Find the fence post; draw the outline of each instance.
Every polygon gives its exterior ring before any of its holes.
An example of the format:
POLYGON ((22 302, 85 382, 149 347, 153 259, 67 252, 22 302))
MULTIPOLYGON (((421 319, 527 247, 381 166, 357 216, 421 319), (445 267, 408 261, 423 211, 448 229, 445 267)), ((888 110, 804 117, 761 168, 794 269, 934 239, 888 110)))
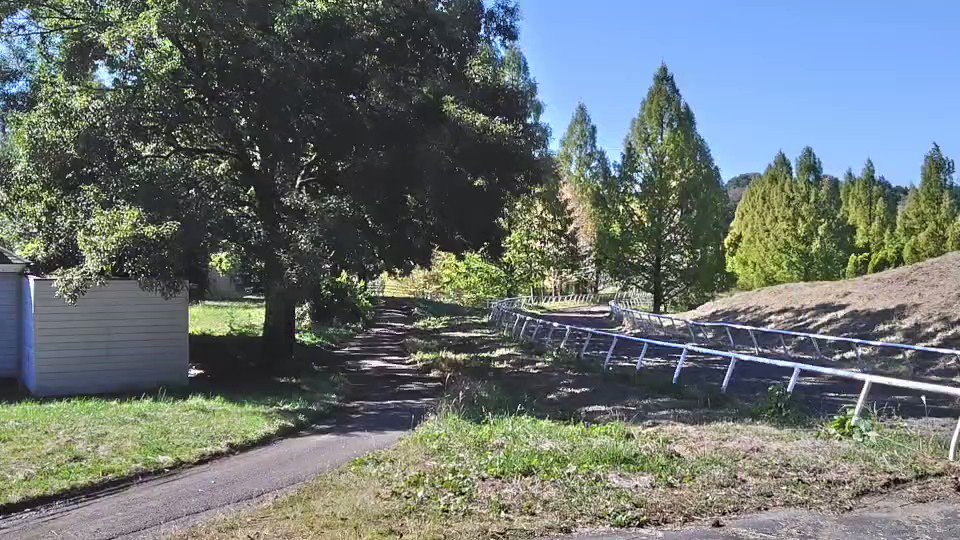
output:
POLYGON ((757 340, 752 329, 748 329, 748 332, 754 345, 756 354, 760 354, 760 348, 757 340))
POLYGON ((726 393, 728 387, 731 381, 735 366, 736 366, 737 360, 736 358, 731 358, 731 360, 725 375, 721 388, 721 393, 726 393))
POLYGON ((529 323, 530 319, 529 317, 526 317, 522 326, 518 337, 517 340, 521 342, 523 341, 523 337, 526 329, 529 323))
POLYGON ((516 317, 514 323, 513 327, 510 332, 511 339, 515 339, 515 337, 517 332, 517 328, 519 324, 521 317, 519 314, 515 314, 516 317))
POLYGON ((801 371, 799 367, 794 368, 792 375, 787 388, 787 393, 792 393, 797 382, 801 371))
POLYGON ((649 343, 645 342, 643 345, 640 356, 639 356, 636 367, 636 371, 640 371, 643 366, 644 357, 648 349, 649 343))
POLYGON ((819 346, 815 338, 811 336, 810 340, 814 347, 816 354, 816 358, 818 359, 822 359, 823 357, 819 346))
POLYGON ((728 337, 731 349, 736 351, 736 345, 733 337, 729 327, 725 326, 724 328, 728 337))
POLYGON ((535 345, 536 341, 536 337, 538 334, 542 324, 542 321, 538 319, 535 327, 530 339, 531 343, 535 345))
POLYGON ((950 446, 949 455, 949 461, 956 461, 956 456, 958 444, 958 440, 960 440, 960 419, 958 419, 958 422, 952 437, 950 446))
POLYGON ((550 323, 550 328, 545 341, 545 348, 549 349, 553 334, 556 327, 556 323, 552 323, 551 325, 550 323))
POLYGON ((785 340, 782 334, 778 334, 780 342, 784 352, 787 357, 792 359, 792 357, 787 346, 785 342, 785 340))
POLYGON ((859 420, 859 416, 863 408, 872 383, 868 378, 864 383, 856 405, 854 410, 853 417, 851 420, 851 424, 856 425, 859 420))
POLYGON ((586 340, 585 341, 581 349, 579 357, 582 360, 588 347, 592 337, 592 332, 588 331, 586 340))
POLYGON ((603 370, 606 371, 608 367, 612 354, 617 343, 617 337, 614 337, 612 342, 607 352, 603 366, 603 370))
POLYGON ((564 337, 559 347, 559 349, 564 349, 568 341, 571 331, 571 327, 567 325, 564 337))
POLYGON ((688 352, 687 347, 683 348, 683 349, 674 374, 673 379, 673 384, 677 384, 682 368, 688 352))

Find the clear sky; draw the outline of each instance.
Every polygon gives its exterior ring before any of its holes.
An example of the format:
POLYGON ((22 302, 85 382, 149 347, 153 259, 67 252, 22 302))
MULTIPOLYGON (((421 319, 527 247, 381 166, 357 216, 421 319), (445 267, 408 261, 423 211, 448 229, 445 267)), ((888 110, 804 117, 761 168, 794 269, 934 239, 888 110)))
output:
POLYGON ((624 138, 660 62, 666 62, 697 117, 699 131, 706 139, 724 179, 743 172, 762 171, 780 148, 793 160, 803 146, 812 145, 828 173, 840 176, 848 166, 858 171, 867 157, 873 158, 879 173, 895 184, 918 182, 922 158, 935 140, 949 156, 960 162, 960 1, 865 1, 519 0, 523 16, 521 42, 546 106, 546 120, 553 128, 554 146, 564 132, 578 100, 585 102, 598 128, 600 141, 612 158, 619 159, 624 138))

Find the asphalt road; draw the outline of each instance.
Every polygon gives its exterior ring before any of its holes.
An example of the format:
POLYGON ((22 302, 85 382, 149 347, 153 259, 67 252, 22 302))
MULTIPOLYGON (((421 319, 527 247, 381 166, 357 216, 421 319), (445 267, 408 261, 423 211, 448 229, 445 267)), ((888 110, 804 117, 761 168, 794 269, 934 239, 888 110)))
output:
POLYGON ((423 375, 404 363, 403 339, 409 328, 410 314, 406 308, 393 306, 380 312, 372 329, 357 338, 339 353, 343 358, 352 399, 345 411, 325 426, 319 426, 299 436, 279 440, 269 445, 124 487, 88 495, 0 518, 0 538, 32 539, 37 538, 77 539, 156 538, 223 514, 265 502, 319 475, 366 453, 390 446, 414 426, 430 405, 439 387, 438 382, 423 375))

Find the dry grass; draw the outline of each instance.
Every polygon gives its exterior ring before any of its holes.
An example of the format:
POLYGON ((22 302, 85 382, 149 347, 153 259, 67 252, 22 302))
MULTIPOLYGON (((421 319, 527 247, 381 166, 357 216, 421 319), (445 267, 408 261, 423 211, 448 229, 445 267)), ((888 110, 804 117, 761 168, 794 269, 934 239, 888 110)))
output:
POLYGON ((455 315, 442 324, 424 324, 413 345, 426 357, 459 360, 425 364, 425 368, 447 372, 447 399, 437 414, 394 448, 367 457, 267 506, 188 533, 193 538, 527 538, 595 526, 636 527, 683 523, 784 506, 843 511, 865 497, 920 486, 927 497, 951 496, 957 468, 944 460, 945 441, 897 422, 881 425, 874 436, 862 441, 829 439, 820 435, 820 420, 812 419, 786 426, 754 419, 748 407, 692 388, 677 388, 666 381, 617 379, 590 372, 567 357, 541 356, 514 347, 482 329, 481 319, 455 315))

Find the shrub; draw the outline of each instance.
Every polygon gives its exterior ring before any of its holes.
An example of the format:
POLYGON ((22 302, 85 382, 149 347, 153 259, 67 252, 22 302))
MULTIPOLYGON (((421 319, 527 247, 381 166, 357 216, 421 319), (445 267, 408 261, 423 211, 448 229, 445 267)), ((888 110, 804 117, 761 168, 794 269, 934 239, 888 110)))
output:
POLYGON ((853 253, 849 258, 845 273, 847 278, 852 278, 862 276, 867 274, 870 263, 872 259, 872 254, 868 253, 858 255, 853 253))

